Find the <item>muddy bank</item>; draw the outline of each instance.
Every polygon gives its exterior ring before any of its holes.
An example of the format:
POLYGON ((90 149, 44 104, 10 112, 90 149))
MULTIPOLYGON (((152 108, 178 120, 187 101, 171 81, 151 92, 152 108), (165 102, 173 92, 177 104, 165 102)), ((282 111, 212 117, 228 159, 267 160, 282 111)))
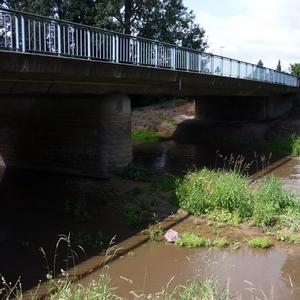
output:
POLYGON ((269 140, 278 137, 287 137, 293 134, 300 135, 300 110, 297 105, 287 114, 277 119, 262 121, 235 121, 227 122, 211 119, 194 119, 194 115, 195 109, 193 101, 186 100, 182 100, 164 108, 160 108, 154 105, 136 109, 133 109, 132 118, 132 130, 141 130, 152 131, 169 136, 173 139, 179 141, 185 141, 197 143, 206 142, 231 141, 240 141, 269 140))

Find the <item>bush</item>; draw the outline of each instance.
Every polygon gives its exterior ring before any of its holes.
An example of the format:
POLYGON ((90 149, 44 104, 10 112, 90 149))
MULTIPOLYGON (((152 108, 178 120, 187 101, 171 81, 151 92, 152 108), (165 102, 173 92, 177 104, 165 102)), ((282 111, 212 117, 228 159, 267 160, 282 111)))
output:
POLYGON ((243 218, 251 216, 251 205, 252 193, 245 181, 245 177, 234 171, 215 171, 204 168, 202 170, 191 173, 191 172, 182 180, 178 180, 176 186, 176 194, 181 208, 185 209, 191 213, 198 215, 205 214, 215 209, 215 208, 224 209, 231 213, 236 213, 243 218))
POLYGON ((266 226, 271 225, 275 222, 275 218, 277 214, 281 213, 287 208, 296 206, 296 202, 294 201, 294 197, 293 193, 289 191, 284 187, 279 179, 273 176, 269 177, 263 177, 259 183, 257 190, 255 190, 253 206, 253 220, 257 225, 266 226))

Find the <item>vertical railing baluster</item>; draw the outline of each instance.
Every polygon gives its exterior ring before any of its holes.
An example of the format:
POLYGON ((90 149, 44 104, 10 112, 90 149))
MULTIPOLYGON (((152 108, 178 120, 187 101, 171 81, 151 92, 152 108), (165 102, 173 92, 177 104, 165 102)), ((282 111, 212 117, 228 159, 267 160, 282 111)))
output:
POLYGON ((136 39, 136 64, 139 65, 140 65, 140 40, 138 39, 136 39))
POLYGON ((25 17, 23 16, 21 16, 21 20, 22 36, 22 52, 26 52, 26 34, 25 21, 25 17))
POLYGON ((157 44, 155 41, 154 48, 154 56, 155 54, 154 61, 154 66, 157 67, 158 65, 158 49, 157 44))
MULTIPOLYGON (((16 43, 15 47, 18 52, 20 49, 20 34, 19 29, 20 31, 19 24, 19 20, 17 14, 15 17, 15 43, 16 43)), ((13 35, 12 38, 11 46, 13 49, 13 43, 14 43, 13 39, 13 35)), ((11 17, 11 21, 12 23, 12 19, 11 17)))
POLYGON ((57 36, 58 42, 57 40, 58 46, 58 53, 57 53, 60 57, 62 49, 61 40, 61 27, 60 23, 57 23, 57 36))
POLYGON ((91 51, 92 47, 91 46, 91 33, 89 29, 87 31, 87 48, 88 46, 87 51, 87 55, 88 59, 91 59, 92 54, 91 51))

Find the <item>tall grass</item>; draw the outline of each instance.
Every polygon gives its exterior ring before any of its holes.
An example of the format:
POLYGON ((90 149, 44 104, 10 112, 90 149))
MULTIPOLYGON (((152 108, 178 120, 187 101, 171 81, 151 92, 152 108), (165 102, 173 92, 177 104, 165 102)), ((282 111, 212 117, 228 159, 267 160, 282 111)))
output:
POLYGON ((189 212, 198 215, 203 215, 217 208, 226 210, 231 213, 238 213, 243 219, 251 214, 251 201, 252 195, 251 191, 248 187, 244 176, 234 171, 216 171, 205 168, 201 170, 190 173, 183 179, 177 180, 176 193, 180 207, 189 212))
POLYGON ((132 134, 132 140, 137 141, 165 141, 170 140, 170 137, 160 134, 158 134, 154 132, 148 131, 139 130, 137 131, 133 131, 132 134))
POLYGON ((300 199, 298 195, 284 187, 280 179, 273 176, 264 176, 258 180, 256 184, 252 185, 248 185, 248 177, 235 170, 210 170, 205 168, 203 169, 189 172, 183 179, 177 179, 176 184, 176 192, 177 202, 180 207, 189 212, 196 215, 209 215, 219 210, 221 212, 225 211, 236 216, 239 221, 246 220, 256 225, 263 226, 275 226, 281 215, 293 211, 295 217, 299 214, 300 208, 300 199))

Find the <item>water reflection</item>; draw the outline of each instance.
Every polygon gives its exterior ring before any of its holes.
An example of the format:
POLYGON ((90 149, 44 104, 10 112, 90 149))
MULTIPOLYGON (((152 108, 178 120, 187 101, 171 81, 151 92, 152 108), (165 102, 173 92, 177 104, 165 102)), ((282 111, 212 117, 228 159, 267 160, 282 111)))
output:
POLYGON ((209 146, 205 145, 187 144, 178 143, 174 141, 168 141, 164 142, 133 142, 133 152, 134 162, 148 168, 153 174, 161 174, 170 173, 176 175, 181 175, 194 168, 223 168, 231 155, 236 159, 239 155, 245 157, 243 166, 253 162, 248 174, 252 175, 263 168, 270 170, 272 174, 283 179, 284 184, 288 187, 300 192, 300 157, 293 158, 282 154, 275 153, 271 153, 267 150, 256 150, 248 148, 241 148, 209 146), (264 164, 260 161, 264 158, 266 160, 264 164))
POLYGON ((186 285, 188 280, 196 276, 200 279, 205 277, 209 274, 214 274, 221 280, 220 287, 226 284, 229 278, 229 286, 232 293, 238 292, 242 295, 241 299, 257 299, 265 299, 262 294, 265 293, 267 299, 298 299, 300 288, 300 277, 292 271, 297 269, 298 263, 294 264, 299 259, 299 255, 291 256, 284 251, 278 248, 274 248, 267 250, 244 248, 236 250, 224 250, 214 249, 210 251, 201 248, 195 250, 178 248, 174 246, 166 246, 159 244, 151 243, 145 248, 139 248, 134 251, 135 257, 125 257, 114 262, 110 266, 108 271, 118 289, 121 296, 127 299, 133 299, 129 292, 134 290, 146 294, 163 291, 170 279, 175 275, 175 278, 170 287, 177 285, 186 285), (133 285, 124 280, 119 276, 123 276, 132 280, 133 285), (275 297, 271 298, 272 289, 275 297), (152 263, 149 263, 149 257, 152 263))

